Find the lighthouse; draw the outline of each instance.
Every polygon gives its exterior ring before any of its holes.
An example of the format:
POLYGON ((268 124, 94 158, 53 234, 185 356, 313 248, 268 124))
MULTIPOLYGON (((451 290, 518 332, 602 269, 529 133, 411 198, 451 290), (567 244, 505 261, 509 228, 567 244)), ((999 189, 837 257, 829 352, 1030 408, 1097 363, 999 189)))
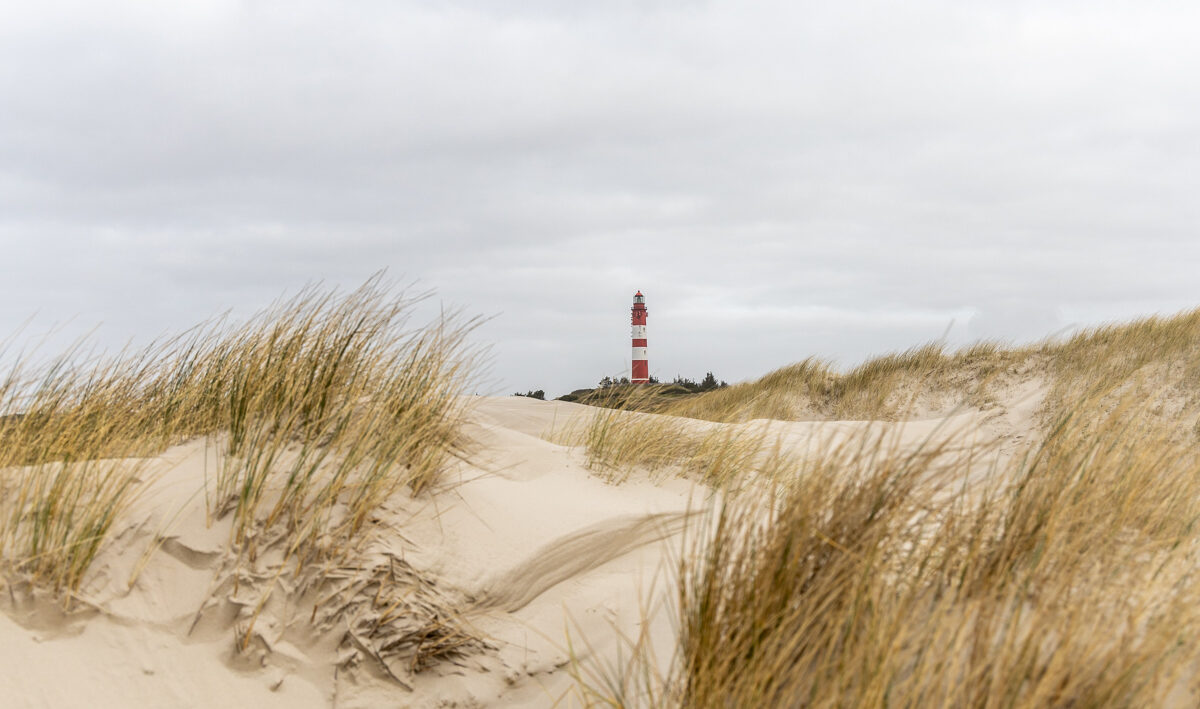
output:
POLYGON ((645 305, 645 298, 639 290, 635 295, 631 311, 632 317, 632 357, 631 380, 633 384, 646 384, 649 380, 649 375, 647 353, 647 342, 646 327, 648 312, 645 305))

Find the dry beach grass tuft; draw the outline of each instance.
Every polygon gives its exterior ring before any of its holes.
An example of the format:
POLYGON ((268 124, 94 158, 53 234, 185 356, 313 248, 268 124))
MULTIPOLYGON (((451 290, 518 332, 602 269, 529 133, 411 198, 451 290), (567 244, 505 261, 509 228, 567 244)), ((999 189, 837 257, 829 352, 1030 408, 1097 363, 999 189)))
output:
MULTIPOLYGON (((364 589, 380 574, 360 561, 373 514, 390 495, 406 487, 414 496, 433 487, 447 460, 456 454, 464 403, 461 393, 473 372, 474 354, 464 340, 476 321, 445 313, 431 325, 415 327, 409 323, 423 297, 386 287, 378 276, 350 294, 309 288, 233 328, 219 321, 135 351, 89 360, 81 346, 43 363, 31 357, 15 358, 0 391, 0 561, 8 582, 53 589, 68 601, 75 595, 116 522, 151 482, 144 474, 149 460, 172 444, 204 437, 216 463, 205 487, 211 524, 226 519, 230 530, 225 580, 257 589, 259 598, 239 632, 242 650, 253 638, 254 622, 281 577, 294 577, 296 595, 332 586, 354 569, 364 589)), ((474 641, 457 630, 449 610, 430 610, 432 602, 420 606, 435 625, 427 632, 452 641, 385 644, 384 650, 410 650, 416 664, 474 641)), ((392 616, 410 606, 398 601, 372 620, 375 633, 397 624, 392 616)), ((342 598, 335 614, 357 603, 342 598)), ((374 596, 388 597, 381 581, 374 596)))
MULTIPOLYGON (((0 393, 0 578, 8 611, 30 594, 86 604, 108 639, 130 627, 171 636, 167 648, 221 647, 223 668, 308 672, 320 701, 341 690, 367 706, 375 697, 487 703, 537 697, 609 706, 1194 706, 1200 702, 1200 461, 1195 454, 1200 410, 1200 311, 1100 328, 1018 349, 987 342, 952 353, 934 344, 874 359, 844 374, 810 359, 754 381, 671 402, 631 389, 618 409, 497 397, 466 409, 476 355, 465 339, 476 321, 452 313, 414 326, 422 295, 389 288, 378 277, 349 294, 310 288, 237 325, 218 320, 138 350, 94 357, 82 344, 50 360, 9 350, 0 393), (619 603, 616 589, 667 558, 673 571, 650 584, 672 599, 668 626, 619 603), (582 613, 567 622, 594 634, 571 633, 573 688, 551 644, 530 641, 520 622, 556 633, 569 600, 582 613), (145 546, 152 548, 142 589, 117 588, 145 546), (616 654, 594 632, 607 617, 629 634, 616 654), (187 519, 168 534, 156 525, 176 512, 187 519), (468 434, 479 456, 462 462, 468 434)), ((76 641, 64 635, 21 647, 66 648, 76 641)))
POLYGON ((629 659, 619 666, 575 668, 584 704, 608 706, 975 706, 979 707, 1194 706, 1200 698, 1200 591, 1200 461, 1195 454, 1200 313, 1088 330, 1065 341, 1011 351, 986 343, 948 357, 935 346, 877 359, 841 377, 810 361, 678 404, 671 410, 713 420, 745 420, 760 416, 799 416, 797 405, 828 414, 890 415, 898 387, 910 398, 953 389, 966 401, 981 401, 990 378, 1037 375, 1050 381, 1037 430, 1023 454, 947 456, 942 443, 932 438, 915 451, 863 433, 819 455, 793 459, 788 484, 723 499, 677 566, 678 649, 667 663, 638 638, 626 643, 629 659))

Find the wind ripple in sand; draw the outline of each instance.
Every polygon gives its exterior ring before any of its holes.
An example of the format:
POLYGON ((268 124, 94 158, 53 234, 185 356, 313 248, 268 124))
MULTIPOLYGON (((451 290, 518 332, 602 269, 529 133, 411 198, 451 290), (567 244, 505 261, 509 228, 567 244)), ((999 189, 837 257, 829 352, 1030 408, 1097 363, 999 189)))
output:
POLYGON ((641 546, 664 539, 682 532, 691 513, 683 512, 670 512, 608 519, 563 537, 543 546, 526 561, 492 579, 478 595, 477 609, 499 608, 508 612, 517 611, 551 588, 575 576, 591 570, 641 546))

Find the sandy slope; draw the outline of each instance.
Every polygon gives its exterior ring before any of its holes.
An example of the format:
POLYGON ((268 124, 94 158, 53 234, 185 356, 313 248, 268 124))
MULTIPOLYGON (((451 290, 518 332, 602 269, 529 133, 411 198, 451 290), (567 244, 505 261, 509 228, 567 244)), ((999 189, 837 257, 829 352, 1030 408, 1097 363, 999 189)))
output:
MULTIPOLYGON (((669 570, 689 517, 712 502, 708 491, 679 478, 659 485, 635 479, 615 487, 588 473, 580 451, 546 442, 540 435, 592 410, 578 405, 507 397, 478 399, 467 431, 474 443, 468 461, 455 465, 446 488, 416 501, 400 495, 385 507, 363 569, 341 570, 344 610, 323 619, 311 609, 319 599, 310 589, 271 575, 269 558, 248 570, 235 568, 225 556, 228 522, 206 520, 202 481, 213 468, 214 449, 200 440, 169 450, 153 463, 157 479, 114 542, 101 554, 75 612, 65 616, 56 605, 18 585, 6 589, 0 623, 0 706, 289 706, 541 706, 578 704, 566 666, 572 653, 592 666, 612 665, 619 654, 620 638, 648 632, 665 659, 672 646, 669 570), (468 628, 486 643, 453 662, 443 662, 421 672, 354 646, 365 641, 346 628, 377 627, 381 612, 362 599, 386 589, 400 589, 408 602, 459 609, 468 628), (245 630, 253 617, 253 638, 244 651, 236 647, 234 630, 245 630), (148 558, 144 552, 155 537, 164 540, 148 558), (361 585, 366 573, 376 585, 361 585)), ((965 445, 983 436, 1014 438, 1032 424, 1032 407, 1015 399, 1002 423, 974 411, 950 418, 876 427, 909 446, 936 436, 952 436, 965 445)), ((761 422, 800 450, 850 436, 869 425, 861 422, 761 422)), ((1038 391, 1013 393, 1036 399, 1038 391)))

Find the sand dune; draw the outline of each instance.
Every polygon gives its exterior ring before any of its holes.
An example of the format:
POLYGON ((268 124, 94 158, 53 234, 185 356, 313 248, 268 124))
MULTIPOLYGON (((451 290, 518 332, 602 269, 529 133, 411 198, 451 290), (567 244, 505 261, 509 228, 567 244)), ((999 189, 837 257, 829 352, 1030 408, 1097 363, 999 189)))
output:
MULTIPOLYGON (((98 559, 70 614, 31 588, 8 587, 0 617, 0 703, 7 707, 134 706, 564 706, 577 701, 566 665, 572 658, 603 663, 648 622, 656 645, 669 654, 674 635, 668 612, 672 562, 681 552, 682 532, 714 502, 711 490, 677 477, 657 484, 635 478, 619 486, 606 483, 585 468, 582 451, 548 442, 541 435, 595 411, 580 405, 506 397, 476 399, 466 431, 471 440, 466 459, 453 465, 441 490, 414 498, 399 496, 385 504, 360 561, 352 567, 312 569, 292 579, 271 562, 278 549, 263 539, 261 557, 248 564, 227 557, 229 521, 207 518, 203 488, 216 448, 200 439, 168 450, 146 469, 154 483, 98 559), (412 649, 423 643, 442 643, 452 659, 425 667, 413 665, 412 649), (452 614, 459 626, 444 624, 452 614)), ((870 429, 908 446, 943 436, 971 446, 982 436, 1016 436, 1029 423, 1029 405, 1015 406, 1002 428, 976 411, 898 424, 851 422, 753 422, 798 451, 827 446, 870 429)))
POLYGON ((552 541, 533 552, 525 562, 484 583, 480 591, 476 608, 485 609, 497 608, 511 613, 525 607, 536 598, 564 581, 577 577, 644 545, 673 537, 682 531, 689 517, 686 511, 633 516, 606 520, 552 541))

